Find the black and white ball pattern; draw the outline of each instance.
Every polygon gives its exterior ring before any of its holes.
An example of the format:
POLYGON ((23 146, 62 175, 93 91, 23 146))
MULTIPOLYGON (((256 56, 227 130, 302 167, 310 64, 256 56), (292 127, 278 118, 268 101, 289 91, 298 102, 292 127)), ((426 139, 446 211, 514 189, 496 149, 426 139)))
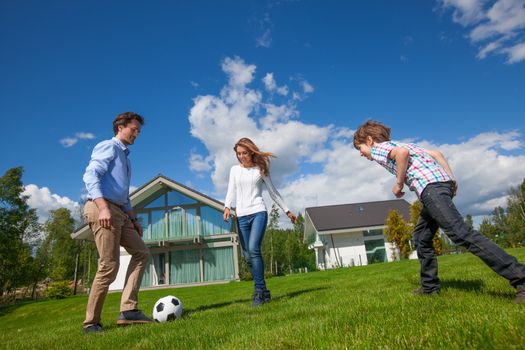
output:
POLYGON ((153 310, 153 319, 157 322, 164 322, 176 320, 181 318, 182 314, 183 308, 181 301, 176 297, 170 295, 159 299, 155 304, 153 310))

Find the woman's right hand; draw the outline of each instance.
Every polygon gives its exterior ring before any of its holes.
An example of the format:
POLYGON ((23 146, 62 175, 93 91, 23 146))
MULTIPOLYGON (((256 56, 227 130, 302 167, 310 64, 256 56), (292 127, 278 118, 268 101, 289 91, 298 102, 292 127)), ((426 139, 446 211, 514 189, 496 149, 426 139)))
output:
POLYGON ((223 218, 225 222, 229 221, 230 215, 230 209, 228 208, 226 208, 224 209, 223 218))

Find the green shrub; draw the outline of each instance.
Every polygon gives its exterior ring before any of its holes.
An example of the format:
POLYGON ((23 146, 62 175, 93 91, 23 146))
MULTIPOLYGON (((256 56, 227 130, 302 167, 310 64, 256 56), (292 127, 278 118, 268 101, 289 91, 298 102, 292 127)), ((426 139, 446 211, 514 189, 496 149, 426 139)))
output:
POLYGON ((52 282, 47 288, 46 293, 49 299, 62 299, 72 295, 72 292, 70 287, 69 286, 69 281, 60 281, 52 282))

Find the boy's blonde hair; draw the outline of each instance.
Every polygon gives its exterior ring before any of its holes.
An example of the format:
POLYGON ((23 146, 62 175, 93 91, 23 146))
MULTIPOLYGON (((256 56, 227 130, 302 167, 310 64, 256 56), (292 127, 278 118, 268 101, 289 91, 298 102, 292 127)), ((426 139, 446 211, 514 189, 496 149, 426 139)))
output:
POLYGON ((368 136, 372 137, 373 141, 378 143, 388 141, 390 141, 390 133, 391 129, 383 124, 379 122, 372 120, 368 120, 355 131, 353 139, 354 148, 358 149, 358 144, 365 144, 368 136))

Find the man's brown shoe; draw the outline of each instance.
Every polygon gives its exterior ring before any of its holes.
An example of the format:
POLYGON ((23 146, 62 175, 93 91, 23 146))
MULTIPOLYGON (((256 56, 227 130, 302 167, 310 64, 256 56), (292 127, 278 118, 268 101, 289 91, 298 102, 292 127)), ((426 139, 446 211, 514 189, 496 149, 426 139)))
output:
POLYGON ((133 310, 125 311, 121 312, 117 321, 117 325, 121 326, 125 326, 134 324, 138 324, 151 323, 152 321, 151 319, 144 315, 142 311, 135 309, 137 310, 133 310))

